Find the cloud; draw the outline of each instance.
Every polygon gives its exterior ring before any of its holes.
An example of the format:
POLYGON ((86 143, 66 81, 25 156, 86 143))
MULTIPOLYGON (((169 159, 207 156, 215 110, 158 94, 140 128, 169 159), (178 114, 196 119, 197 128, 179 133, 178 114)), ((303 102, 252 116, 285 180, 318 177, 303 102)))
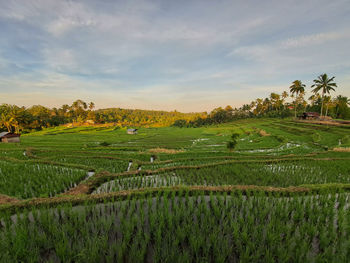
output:
POLYGON ((78 18, 61 17, 50 24, 48 26, 48 31, 54 35, 55 36, 60 36, 69 31, 79 27, 88 27, 96 25, 96 21, 92 19, 85 20, 81 20, 78 18))
POLYGON ((326 43, 324 42, 339 40, 350 36, 348 32, 328 32, 326 33, 321 33, 309 35, 299 36, 300 37, 289 38, 281 43, 282 48, 296 48, 308 46, 320 45, 326 43))
POLYGON ((0 1, 0 94, 10 102, 16 102, 16 96, 6 97, 6 93, 16 94, 29 104, 52 102, 51 96, 61 103, 73 97, 83 97, 87 100, 96 100, 100 107, 113 106, 175 109, 187 111, 209 109, 222 103, 237 106, 243 101, 248 101, 286 86, 294 79, 312 79, 320 73, 327 72, 342 79, 345 93, 348 81, 345 77, 350 69, 349 41, 350 7, 346 1, 308 0, 296 5, 294 0, 261 2, 257 1, 154 1, 148 0, 116 1, 78 0, 73 1, 39 0, 15 1, 0 1), (33 92, 34 96, 21 96, 33 92))
POLYGON ((344 60, 345 57, 349 57, 349 53, 346 47, 350 42, 350 31, 346 30, 339 30, 339 31, 315 33, 316 34, 305 35, 283 39, 267 43, 244 46, 237 47, 228 53, 228 57, 240 57, 252 63, 263 65, 262 72, 266 72, 267 68, 272 68, 278 75, 278 72, 289 71, 287 72, 305 70, 309 72, 316 72, 319 70, 326 71, 335 67, 339 67, 343 66, 348 67, 350 64, 347 60, 344 60))

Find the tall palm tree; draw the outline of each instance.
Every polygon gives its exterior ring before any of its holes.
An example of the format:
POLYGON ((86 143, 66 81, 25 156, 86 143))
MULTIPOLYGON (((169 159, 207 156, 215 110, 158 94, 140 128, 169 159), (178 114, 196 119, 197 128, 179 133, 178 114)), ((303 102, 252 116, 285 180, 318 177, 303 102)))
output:
POLYGON ((297 95, 305 92, 305 84, 303 84, 301 80, 295 80, 289 88, 292 95, 296 94, 295 104, 294 109, 295 107, 295 119, 296 117, 297 100, 297 95))
POLYGON ((285 103, 286 97, 287 99, 289 95, 287 91, 283 91, 282 95, 281 93, 282 100, 281 101, 283 108, 284 110, 285 108, 285 103))
POLYGON ((316 102, 317 102, 319 98, 319 94, 314 94, 312 95, 307 99, 310 100, 311 104, 311 106, 314 106, 316 102))
POLYGON ((332 101, 331 98, 332 100, 331 96, 324 96, 324 102, 326 106, 326 109, 325 116, 329 115, 328 114, 328 109, 332 101))
POLYGON ((95 107, 95 106, 94 102, 90 102, 88 105, 89 110, 92 111, 95 107))
POLYGON ((314 84, 310 87, 315 89, 311 90, 316 94, 317 93, 321 90, 322 92, 321 99, 322 97, 321 112, 321 116, 322 118, 323 111, 324 99, 324 95, 328 93, 329 95, 330 93, 330 91, 335 91, 334 87, 337 87, 337 85, 334 81, 334 75, 332 78, 328 78, 327 74, 326 73, 319 75, 317 79, 313 80, 314 84))
POLYGON ((289 96, 287 91, 283 91, 282 95, 281 95, 283 99, 285 99, 289 96))
POLYGON ((260 115, 262 113, 263 109, 263 100, 261 98, 257 98, 259 99, 256 99, 255 103, 256 107, 255 106, 254 112, 256 115, 260 115))

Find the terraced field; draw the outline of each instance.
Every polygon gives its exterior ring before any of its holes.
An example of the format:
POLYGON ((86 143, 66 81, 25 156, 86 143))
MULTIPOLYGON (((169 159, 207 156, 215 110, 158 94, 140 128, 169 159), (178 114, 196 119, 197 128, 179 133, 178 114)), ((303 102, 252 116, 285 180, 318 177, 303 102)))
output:
POLYGON ((138 135, 127 135, 125 129, 98 127, 55 128, 22 136, 20 144, 0 144, 0 252, 0 262, 195 262, 346 262, 350 255, 350 215, 349 211, 350 169, 350 127, 337 127, 295 122, 290 120, 256 119, 237 121, 229 124, 199 128, 140 128, 138 135), (232 133, 239 133, 238 143, 234 151, 230 151, 225 147, 232 133))

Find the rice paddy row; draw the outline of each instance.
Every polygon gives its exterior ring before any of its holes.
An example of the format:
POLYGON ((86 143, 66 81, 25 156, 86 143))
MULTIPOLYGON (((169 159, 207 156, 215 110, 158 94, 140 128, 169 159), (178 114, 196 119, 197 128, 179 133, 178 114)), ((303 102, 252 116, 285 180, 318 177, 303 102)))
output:
POLYGON ((10 213, 2 214, 0 221, 0 262, 7 262, 123 262, 217 262, 317 262, 321 261, 334 262, 346 262, 350 255, 349 239, 350 237, 349 194, 329 194, 313 196, 295 196, 285 197, 277 193, 272 196, 252 192, 242 196, 238 192, 206 193, 202 191, 193 192, 185 191, 167 191, 139 196, 129 196, 122 200, 115 200, 104 204, 86 203, 82 206, 73 206, 68 203, 54 208, 33 208, 14 215, 10 213))

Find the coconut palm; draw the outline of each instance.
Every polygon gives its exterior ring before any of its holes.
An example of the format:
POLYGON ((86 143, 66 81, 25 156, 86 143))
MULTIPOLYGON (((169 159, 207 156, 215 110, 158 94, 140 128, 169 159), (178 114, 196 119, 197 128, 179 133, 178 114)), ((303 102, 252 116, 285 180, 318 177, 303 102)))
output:
POLYGON ((8 131, 8 132, 12 132, 14 120, 10 115, 3 113, 2 113, 0 117, 0 125, 2 125, 6 127, 8 131))
POLYGON ((332 78, 328 78, 327 74, 326 73, 319 75, 317 79, 313 80, 314 84, 310 87, 315 89, 311 90, 316 94, 317 93, 321 90, 322 92, 321 96, 322 100, 321 109, 321 117, 323 113, 324 98, 325 94, 330 94, 330 91, 335 91, 335 89, 333 88, 337 87, 337 85, 334 81, 334 75, 332 78))
MULTIPOLYGON (((350 99, 348 97, 340 95, 338 95, 334 100, 335 105, 336 109, 336 117, 339 118, 339 115, 342 115, 347 111, 348 107, 349 104, 350 106, 350 99)), ((343 117, 345 116, 341 116, 343 117)))
POLYGON ((285 99, 289 96, 287 91, 283 91, 282 95, 281 95, 283 99, 285 99))
POLYGON ((88 105, 89 110, 92 111, 95 107, 95 106, 94 102, 90 102, 88 105))
MULTIPOLYGON (((292 95, 296 94, 296 97, 300 94, 305 92, 305 84, 303 84, 301 80, 295 80, 291 86, 289 88, 292 95)), ((297 98, 295 100, 295 107, 294 105, 295 111, 295 119, 296 117, 297 100, 297 98)))
POLYGON ((257 98, 259 99, 256 99, 255 104, 254 114, 258 115, 262 115, 261 114, 263 111, 263 100, 261 98, 257 98))
POLYGON ((284 91, 281 95, 282 99, 283 110, 285 107, 285 103, 286 97, 287 99, 289 95, 288 92, 284 91))
POLYGON ((314 106, 319 99, 320 95, 319 97, 319 94, 314 94, 312 95, 307 99, 310 100, 311 106, 314 106))
POLYGON ((331 103, 332 103, 331 96, 324 96, 324 102, 326 106, 326 110, 325 115, 326 117, 328 114, 328 109, 331 103))

